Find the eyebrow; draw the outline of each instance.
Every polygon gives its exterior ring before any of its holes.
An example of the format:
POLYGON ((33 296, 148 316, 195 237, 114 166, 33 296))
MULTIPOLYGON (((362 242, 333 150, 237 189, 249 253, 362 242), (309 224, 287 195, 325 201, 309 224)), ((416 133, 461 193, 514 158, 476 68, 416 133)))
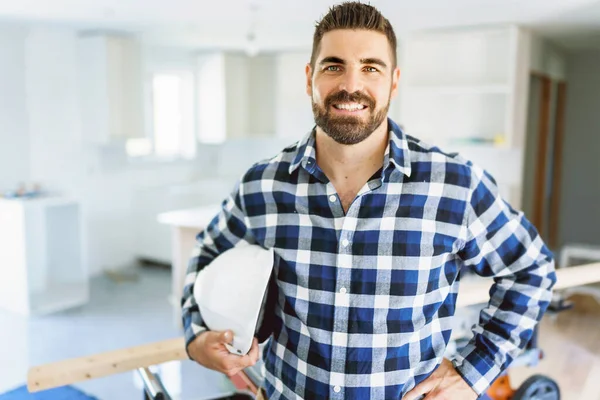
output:
MULTIPOLYGON (((364 58, 360 60, 361 65, 362 64, 373 64, 378 65, 384 68, 387 68, 387 64, 383 61, 381 59, 375 58, 364 58)), ((347 63, 342 59, 338 57, 333 56, 329 56, 321 60, 319 64, 322 65, 330 63, 341 64, 343 65, 347 63)))

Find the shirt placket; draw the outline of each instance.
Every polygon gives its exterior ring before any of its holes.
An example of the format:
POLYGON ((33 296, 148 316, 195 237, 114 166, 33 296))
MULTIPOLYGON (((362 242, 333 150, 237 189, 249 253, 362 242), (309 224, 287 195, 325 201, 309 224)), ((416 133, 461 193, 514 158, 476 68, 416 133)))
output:
POLYGON ((330 399, 345 399, 345 372, 348 343, 350 295, 351 272, 352 262, 352 241, 356 227, 356 218, 352 216, 357 214, 359 201, 355 201, 350 208, 346 216, 344 215, 341 203, 336 193, 330 193, 329 198, 332 205, 332 210, 336 220, 335 226, 339 231, 338 250, 336 261, 336 283, 334 300, 335 304, 334 311, 334 320, 332 336, 332 362, 330 378, 330 399))

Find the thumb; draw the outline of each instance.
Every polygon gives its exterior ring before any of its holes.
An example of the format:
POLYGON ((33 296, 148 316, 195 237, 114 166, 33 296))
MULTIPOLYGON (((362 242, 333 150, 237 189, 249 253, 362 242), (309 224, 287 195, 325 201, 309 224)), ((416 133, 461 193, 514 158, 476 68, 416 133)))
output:
POLYGON ((233 340, 233 332, 230 330, 226 330, 221 333, 219 337, 219 342, 223 344, 231 344, 233 340))

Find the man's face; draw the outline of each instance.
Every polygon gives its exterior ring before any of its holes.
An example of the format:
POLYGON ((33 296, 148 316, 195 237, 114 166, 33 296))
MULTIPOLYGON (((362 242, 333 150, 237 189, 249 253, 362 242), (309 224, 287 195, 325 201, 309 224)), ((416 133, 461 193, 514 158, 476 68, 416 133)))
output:
POLYGON ((389 43, 385 35, 381 33, 367 30, 352 30, 342 29, 328 32, 323 36, 319 52, 315 58, 314 71, 310 64, 306 66, 307 92, 311 98, 315 122, 324 132, 338 143, 349 145, 361 142, 383 123, 387 115, 391 98, 396 95, 399 76, 399 68, 392 69, 393 65, 389 43))

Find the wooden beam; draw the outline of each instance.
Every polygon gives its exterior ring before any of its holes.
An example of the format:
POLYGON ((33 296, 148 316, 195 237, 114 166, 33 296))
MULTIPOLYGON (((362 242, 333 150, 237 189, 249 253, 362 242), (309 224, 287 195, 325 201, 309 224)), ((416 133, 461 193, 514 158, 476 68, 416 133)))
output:
MULTIPOLYGON (((27 385, 30 392, 36 392, 87 380, 125 372, 139 368, 168 362, 188 359, 184 346, 184 338, 177 338, 154 343, 56 362, 33 367, 28 371, 27 385)), ((600 262, 581 266, 563 268, 556 271, 558 280, 554 290, 559 290, 593 283, 600 282, 600 262)), ((487 302, 489 298, 489 290, 492 283, 490 278, 482 278, 474 281, 461 282, 457 306, 460 307, 487 302)), ((240 378, 245 386, 255 389, 242 371, 240 378)))
POLYGON ((144 345, 106 352, 84 357, 64 360, 34 367, 29 370, 27 380, 27 386, 30 393, 87 380, 125 372, 139 368, 188 358, 184 346, 184 338, 177 338, 144 345))
MULTIPOLYGON (((557 282, 553 289, 557 291, 574 287, 600 282, 600 263, 591 263, 593 264, 556 269, 557 282)), ((461 283, 457 303, 457 307, 464 307, 477 304, 486 303, 489 299, 489 293, 492 283, 489 278, 483 278, 477 277, 461 283)))

